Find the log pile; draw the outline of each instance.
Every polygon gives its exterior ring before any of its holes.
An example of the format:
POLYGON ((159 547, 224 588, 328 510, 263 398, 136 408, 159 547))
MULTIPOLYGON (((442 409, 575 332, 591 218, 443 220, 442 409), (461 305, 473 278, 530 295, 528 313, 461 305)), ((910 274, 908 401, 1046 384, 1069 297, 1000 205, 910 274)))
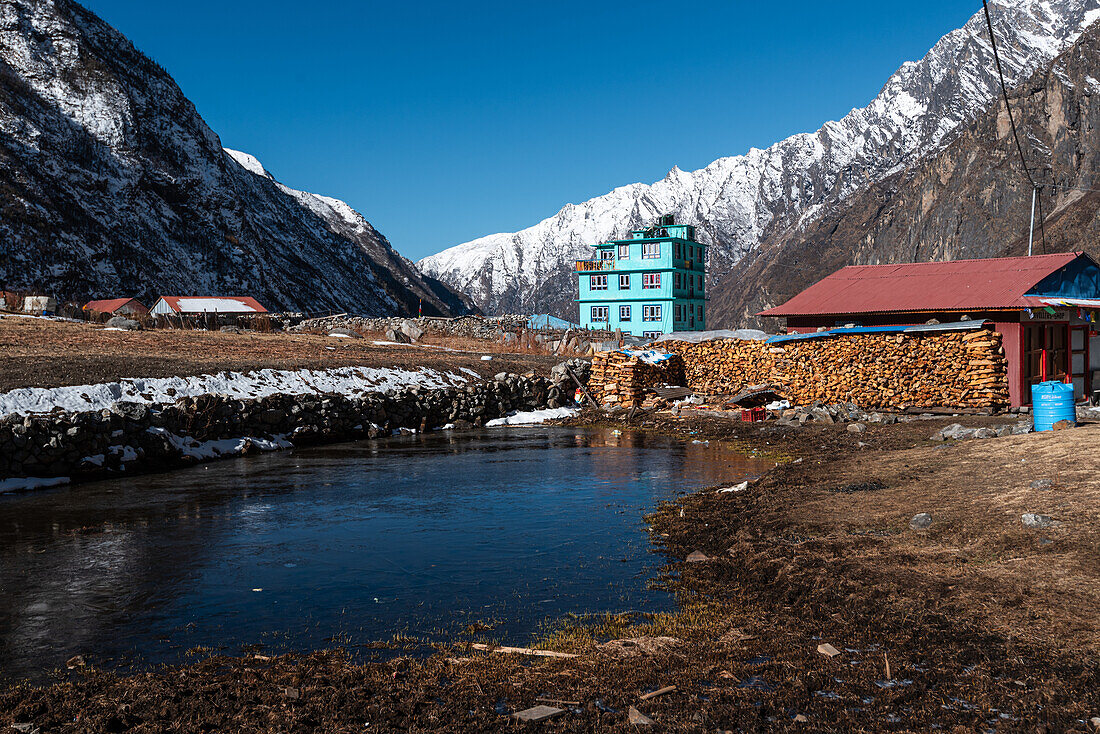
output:
POLYGON ((986 329, 969 332, 855 334, 770 344, 747 340, 718 340, 699 343, 665 342, 664 347, 681 355, 688 387, 703 395, 733 395, 749 384, 774 383, 790 386, 788 398, 794 404, 851 402, 865 408, 904 409, 914 407, 989 408, 1008 405, 1007 367, 1000 333, 986 329))
POLYGON ((647 399, 647 389, 661 385, 685 385, 684 363, 680 355, 673 354, 666 360, 652 364, 619 351, 598 352, 593 358, 589 386, 598 402, 606 407, 616 405, 628 408, 642 407, 647 399))

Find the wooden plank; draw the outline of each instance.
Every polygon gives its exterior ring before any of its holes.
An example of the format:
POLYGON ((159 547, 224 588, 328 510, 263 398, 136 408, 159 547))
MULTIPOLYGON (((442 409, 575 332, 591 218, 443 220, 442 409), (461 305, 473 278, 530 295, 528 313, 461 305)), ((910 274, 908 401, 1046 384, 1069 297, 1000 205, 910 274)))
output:
POLYGON ((521 654, 535 656, 558 658, 576 658, 576 654, 558 652, 556 651, 532 649, 533 648, 502 646, 495 646, 479 643, 474 643, 470 646, 476 650, 488 652, 515 654, 521 654))
POLYGON ((512 714, 512 717, 523 722, 538 722, 547 720, 565 713, 564 709, 543 705, 540 705, 521 711, 512 714))
POLYGON ((582 390, 584 394, 592 404, 594 407, 598 408, 599 404, 591 394, 585 385, 581 382, 570 368, 566 367, 566 372, 582 390))
POLYGON ((642 695, 639 698, 640 701, 646 701, 659 696, 675 691, 677 687, 674 685, 670 685, 642 695))

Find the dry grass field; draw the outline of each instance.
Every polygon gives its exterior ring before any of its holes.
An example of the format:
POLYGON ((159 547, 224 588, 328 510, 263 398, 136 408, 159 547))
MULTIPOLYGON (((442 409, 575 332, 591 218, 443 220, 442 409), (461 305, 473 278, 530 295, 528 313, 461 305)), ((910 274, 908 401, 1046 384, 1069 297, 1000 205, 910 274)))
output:
POLYGON ((487 377, 500 372, 524 373, 532 370, 542 373, 561 360, 550 355, 506 352, 503 345, 470 340, 422 345, 374 344, 385 339, 380 335, 369 335, 360 339, 285 333, 225 333, 217 331, 183 330, 109 331, 99 325, 0 314, 0 392, 22 387, 49 387, 107 382, 126 377, 156 377, 183 376, 228 370, 327 368, 351 366, 454 369, 463 366, 487 377), (492 361, 481 360, 482 355, 492 355, 492 361))

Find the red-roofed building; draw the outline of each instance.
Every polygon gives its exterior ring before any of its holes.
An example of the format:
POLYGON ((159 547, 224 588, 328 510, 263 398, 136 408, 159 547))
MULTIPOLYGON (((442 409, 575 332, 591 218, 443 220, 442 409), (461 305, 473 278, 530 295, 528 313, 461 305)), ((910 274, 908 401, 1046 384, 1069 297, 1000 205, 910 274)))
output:
POLYGON ((149 312, 155 315, 178 315, 195 316, 209 313, 227 315, 246 315, 265 314, 269 312, 252 297, 213 297, 201 296, 183 297, 161 296, 149 312))
POLYGON ((143 315, 149 313, 149 309, 136 299, 132 298, 111 299, 90 301, 83 306, 84 311, 115 315, 143 315))
POLYGON ((1003 336, 1012 404, 1018 406, 1030 403, 1030 385, 1043 379, 1072 379, 1080 400, 1093 390, 1093 372, 1100 372, 1100 338, 1096 332, 1100 306, 1100 265, 1085 253, 1063 253, 1039 256, 844 267, 801 292, 782 305, 763 311, 758 315, 785 318, 788 333, 805 333, 852 324, 859 326, 894 326, 922 324, 932 319, 946 323, 967 318, 989 320, 1003 336))

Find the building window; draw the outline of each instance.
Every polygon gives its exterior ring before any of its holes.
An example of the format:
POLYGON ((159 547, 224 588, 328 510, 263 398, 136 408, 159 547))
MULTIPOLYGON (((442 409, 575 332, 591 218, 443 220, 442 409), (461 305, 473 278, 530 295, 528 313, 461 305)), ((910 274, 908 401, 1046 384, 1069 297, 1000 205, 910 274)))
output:
POLYGON ((600 251, 600 260, 610 260, 614 258, 614 252, 609 249, 605 249, 600 251))
POLYGON ((701 275, 697 275, 696 278, 697 285, 697 289, 702 290, 703 286, 703 278, 701 275))
POLYGON ((655 259, 660 257, 660 243, 643 243, 642 248, 642 259, 655 259))
POLYGON ((676 290, 680 290, 682 287, 682 275, 678 272, 674 274, 674 286, 676 290))
POLYGON ((629 245, 625 244, 619 244, 618 247, 618 259, 624 260, 629 258, 629 245))
POLYGON ((590 278, 590 290, 594 291, 603 290, 607 290, 608 286, 608 275, 592 275, 590 278))
POLYGON ((699 304, 697 307, 698 318, 701 320, 703 317, 703 305, 699 304))
POLYGON ((621 305, 619 308, 619 320, 622 322, 631 322, 631 306, 627 305, 621 305))
POLYGON ((591 322, 607 322, 609 319, 609 306, 591 306, 591 322))
POLYGON ((646 339, 653 339, 657 338, 661 336, 661 332, 657 331, 644 331, 642 336, 646 339))
POLYGON ((677 260, 682 258, 682 247, 681 243, 674 243, 674 256, 677 260))
POLYGON ((661 305, 645 305, 643 308, 643 321, 661 321, 662 317, 661 313, 662 309, 661 305))
POLYGON ((661 273, 643 273, 643 289, 656 289, 661 287, 661 273))
POLYGON ((619 290, 628 290, 630 287, 630 280, 631 276, 628 274, 619 274, 619 290))
POLYGON ((674 321, 678 322, 682 321, 682 308, 680 304, 676 304, 674 307, 674 321))

